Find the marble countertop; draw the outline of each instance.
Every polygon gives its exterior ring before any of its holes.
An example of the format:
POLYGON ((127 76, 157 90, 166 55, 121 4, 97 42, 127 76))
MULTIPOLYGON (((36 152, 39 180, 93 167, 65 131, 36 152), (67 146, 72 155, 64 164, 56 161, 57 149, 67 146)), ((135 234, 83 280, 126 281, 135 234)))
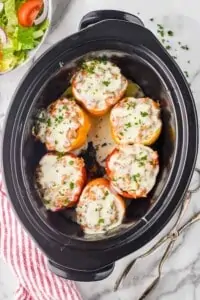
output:
MULTIPOLYGON (((53 44, 76 31, 78 28, 79 22, 83 15, 90 11, 98 9, 117 9, 126 11, 137 15, 144 21, 145 25, 157 35, 157 24, 162 24, 165 28, 174 32, 173 36, 169 38, 169 50, 173 56, 177 56, 177 61, 182 70, 186 72, 195 100, 199 119, 200 113, 200 27, 199 4, 199 0, 194 0, 191 6, 191 1, 187 0, 170 0, 166 1, 154 0, 142 0, 138 1, 132 0, 103 0, 99 1, 95 0, 72 0, 65 10, 65 0, 60 0, 58 3, 59 8, 57 13, 59 17, 59 22, 54 21, 54 27, 44 44, 37 55, 40 55, 53 44), (179 44, 180 40, 183 45, 187 45, 189 50, 182 49, 179 44), (59 12, 64 12, 61 17, 59 12)), ((193 225, 178 238, 171 254, 164 266, 161 280, 154 291, 145 299, 149 300, 196 300, 200 299, 200 245, 198 235, 200 228, 200 222, 193 225)), ((160 236, 169 231, 173 221, 150 243, 138 252, 130 255, 117 262, 115 269, 112 275, 104 281, 93 283, 82 283, 78 284, 82 293, 84 300, 115 300, 137 300, 148 285, 156 276, 158 262, 164 251, 163 246, 148 257, 137 262, 134 269, 130 271, 130 273, 121 287, 116 293, 112 292, 116 280, 128 262, 148 248, 156 242, 160 236)), ((21 79, 31 66, 33 62, 32 60, 29 64, 9 74, 0 77, 0 131, 2 127, 3 118, 11 101, 12 96, 21 79)), ((14 291, 17 284, 17 280, 0 258, 0 300, 13 299, 14 291)), ((184 222, 195 213, 200 210, 200 191, 192 196, 191 204, 187 210, 184 222)), ((197 166, 200 166, 200 159, 198 156, 197 166)))

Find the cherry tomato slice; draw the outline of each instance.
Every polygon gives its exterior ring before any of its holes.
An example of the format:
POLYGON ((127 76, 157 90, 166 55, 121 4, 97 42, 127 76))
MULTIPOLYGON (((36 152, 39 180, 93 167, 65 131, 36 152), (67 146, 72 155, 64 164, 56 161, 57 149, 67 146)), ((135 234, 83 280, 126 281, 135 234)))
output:
POLYGON ((43 1, 41 0, 28 0, 28 1, 24 3, 19 7, 18 12, 18 20, 20 25, 26 27, 30 27, 32 26, 34 21, 37 17, 43 6, 43 1))

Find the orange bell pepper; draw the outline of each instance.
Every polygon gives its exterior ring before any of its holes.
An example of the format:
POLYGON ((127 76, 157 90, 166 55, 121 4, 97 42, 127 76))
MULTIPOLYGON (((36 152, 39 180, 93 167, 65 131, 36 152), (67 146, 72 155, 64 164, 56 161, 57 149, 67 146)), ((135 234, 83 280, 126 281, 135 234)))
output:
POLYGON ((78 134, 76 140, 71 144, 70 151, 74 150, 78 148, 79 148, 84 145, 87 139, 87 136, 89 131, 91 127, 91 123, 89 117, 86 112, 82 109, 81 108, 81 113, 84 120, 83 124, 78 130, 78 134))

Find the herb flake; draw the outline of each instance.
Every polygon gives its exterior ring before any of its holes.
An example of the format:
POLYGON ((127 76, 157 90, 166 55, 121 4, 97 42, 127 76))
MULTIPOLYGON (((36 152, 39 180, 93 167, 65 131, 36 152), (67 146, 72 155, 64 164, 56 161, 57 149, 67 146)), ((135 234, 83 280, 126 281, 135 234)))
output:
POLYGON ((110 83, 110 81, 104 81, 102 82, 107 88, 110 83))
POLYGON ((146 112, 140 112, 141 116, 144 117, 148 116, 148 113, 146 112))
POLYGON ((49 128, 51 125, 51 120, 50 117, 47 121, 47 124, 49 128))
POLYGON ((174 36, 174 35, 173 31, 170 30, 167 32, 169 36, 174 36))
POLYGON ((170 50, 171 48, 170 44, 169 46, 168 44, 166 47, 166 50, 170 50))
POLYGON ((189 48, 187 45, 182 45, 181 47, 183 50, 187 50, 188 52, 189 48))
POLYGON ((131 127, 131 123, 129 122, 124 125, 128 128, 130 128, 131 127))
POLYGON ((135 173, 132 177, 133 180, 137 183, 138 182, 140 178, 140 174, 138 172, 136 175, 135 173))
POLYGON ((70 182, 70 189, 73 190, 74 188, 74 183, 72 182, 70 182))

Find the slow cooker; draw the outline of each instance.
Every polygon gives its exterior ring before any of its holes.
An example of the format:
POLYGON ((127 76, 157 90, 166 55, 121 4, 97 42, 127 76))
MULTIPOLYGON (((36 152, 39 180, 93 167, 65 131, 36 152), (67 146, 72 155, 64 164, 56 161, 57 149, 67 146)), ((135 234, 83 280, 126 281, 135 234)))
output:
POLYGON ((49 268, 60 277, 80 281, 91 281, 104 279, 113 271, 115 261, 137 250, 153 238, 165 226, 181 203, 188 188, 194 169, 197 155, 198 143, 198 128, 195 104, 189 87, 183 74, 178 66, 151 31, 144 27, 143 22, 137 17, 128 13, 107 10, 91 12, 81 19, 79 31, 59 42, 38 59, 35 64, 25 76, 15 94, 7 116, 4 133, 3 146, 3 172, 8 195, 18 218, 49 260, 49 268), (81 234, 78 225, 71 220, 68 214, 61 212, 53 213, 45 210, 35 188, 34 181, 34 170, 39 160, 46 150, 39 142, 35 142, 31 134, 34 118, 38 110, 46 106, 61 95, 69 84, 70 77, 74 69, 81 60, 97 53, 102 53, 114 59, 120 67, 124 75, 141 86, 146 95, 160 101, 163 124, 163 130, 161 136, 155 146, 159 153, 160 159, 160 171, 156 185, 146 200, 132 201, 127 210, 126 220, 123 225, 114 232, 98 237, 88 238, 81 234))

